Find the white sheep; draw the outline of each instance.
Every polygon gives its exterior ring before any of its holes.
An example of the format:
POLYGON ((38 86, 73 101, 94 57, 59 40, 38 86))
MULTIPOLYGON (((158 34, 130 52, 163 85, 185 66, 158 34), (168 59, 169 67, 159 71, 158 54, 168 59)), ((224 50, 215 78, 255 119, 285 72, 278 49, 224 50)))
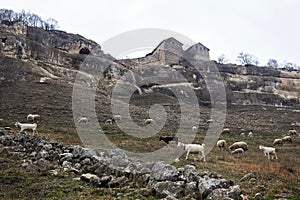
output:
POLYGON ((223 128, 222 133, 230 133, 230 129, 228 128, 223 128))
POLYGON ((197 132, 197 128, 198 130, 197 126, 192 126, 192 130, 193 132, 197 132))
POLYGON ((236 149, 232 151, 231 150, 231 154, 240 154, 244 155, 244 149, 242 148, 238 148, 236 149))
POLYGON ((283 140, 281 139, 274 139, 273 143, 274 147, 276 145, 281 146, 279 145, 283 145, 283 140))
MULTIPOLYGON (((270 159, 270 155, 274 155, 276 160, 277 159, 278 159, 275 148, 271 147, 267 147, 260 145, 259 144, 259 149, 263 150, 264 155, 269 157, 267 158, 270 159)), ((273 156, 272 157, 273 159, 273 156)))
POLYGON ((239 148, 243 148, 244 151, 247 151, 248 150, 248 146, 246 142, 241 141, 239 142, 235 142, 230 146, 229 147, 230 150, 233 150, 239 148))
POLYGON ((240 136, 244 137, 245 135, 245 133, 243 132, 239 134, 241 135, 240 136))
POLYGON ((122 115, 117 114, 115 115, 113 115, 112 122, 115 123, 116 121, 120 121, 122 117, 120 116, 122 115))
POLYGON ((78 123, 87 123, 88 122, 88 118, 86 117, 80 117, 78 121, 78 123))
POLYGON ((203 161, 206 162, 205 157, 204 149, 205 145, 206 144, 199 145, 201 144, 186 144, 179 142, 178 141, 178 146, 183 146, 185 151, 187 152, 186 157, 186 161, 188 158, 189 153, 198 153, 200 161, 203 157, 203 161))
POLYGON ((290 129, 292 130, 288 130, 288 135, 293 136, 297 136, 297 131, 294 129, 290 129))
POLYGON ((27 117, 27 121, 38 121, 40 119, 40 115, 36 114, 28 114, 27 117))
POLYGON ((113 122, 112 119, 107 119, 105 122, 105 124, 110 124, 110 126, 113 122))
POLYGON ((150 124, 154 122, 154 120, 150 118, 146 119, 145 119, 144 123, 145 121, 145 124, 150 124))
POLYGON ((292 137, 290 136, 285 136, 281 138, 281 139, 283 143, 288 142, 292 142, 292 137))
POLYGON ((36 123, 32 124, 28 124, 24 123, 16 122, 15 125, 17 128, 19 125, 20 129, 21 127, 20 132, 23 132, 25 130, 32 130, 33 132, 33 134, 38 133, 37 130, 37 125, 36 123))
POLYGON ((250 131, 248 134, 248 137, 253 137, 253 132, 250 131))
POLYGON ((218 146, 220 150, 224 149, 223 150, 226 148, 227 144, 226 140, 218 140, 217 144, 217 148, 218 146))

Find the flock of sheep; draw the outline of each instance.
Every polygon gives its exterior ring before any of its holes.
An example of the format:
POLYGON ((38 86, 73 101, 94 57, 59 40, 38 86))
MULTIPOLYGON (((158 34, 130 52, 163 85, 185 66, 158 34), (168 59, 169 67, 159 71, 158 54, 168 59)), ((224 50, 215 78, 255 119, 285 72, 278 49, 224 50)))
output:
MULTIPOLYGON (((187 160, 190 153, 196 153, 199 155, 199 159, 205 161, 205 155, 204 150, 205 144, 185 144, 179 141, 178 137, 174 136, 158 136, 160 141, 164 141, 168 146, 170 142, 176 142, 178 147, 184 147, 186 154, 186 158, 187 160)), ((20 126, 20 132, 23 132, 25 130, 32 130, 33 134, 37 133, 37 123, 40 119, 40 115, 36 114, 30 114, 26 117, 28 122, 35 122, 33 123, 24 123, 16 122, 15 125, 16 127, 20 126)), ((248 150, 248 144, 243 141, 238 141, 240 142, 235 142, 231 145, 228 148, 231 154, 239 154, 244 155, 244 152, 248 150)), ((281 138, 274 139, 273 146, 279 146, 285 144, 283 143, 292 142, 292 137, 297 135, 297 130, 289 130, 288 135, 281 138)), ((269 159, 278 159, 275 147, 270 147, 259 145, 259 149, 263 151, 264 155, 269 159)), ((219 149, 223 150, 227 149, 227 144, 226 140, 222 139, 223 140, 218 140, 216 144, 219 149)), ((121 115, 114 115, 112 119, 107 119, 104 124, 112 124, 121 119, 121 115)), ((87 123, 89 118, 85 117, 80 117, 77 122, 80 123, 87 123)), ((144 124, 149 124, 154 123, 154 120, 150 118, 144 120, 144 124)), ((221 133, 230 133, 230 129, 225 127, 221 133)), ((192 130, 193 132, 197 132, 197 127, 193 125, 192 130)), ((249 131, 248 136, 253 138, 253 133, 249 131)), ((241 137, 245 135, 244 133, 241 133, 241 137)))
MULTIPOLYGON (((231 152, 231 154, 244 154, 244 152, 248 150, 248 145, 246 142, 242 141, 238 142, 236 142, 231 145, 228 147, 231 152)), ((278 146, 288 142, 292 143, 292 136, 297 136, 297 131, 295 130, 289 130, 288 133, 288 135, 281 138, 274 139, 273 146, 278 146)), ((268 159, 272 158, 273 159, 278 159, 275 147, 269 147, 261 145, 259 145, 259 149, 263 151, 264 155, 267 156, 268 159)), ((221 150, 226 148, 227 144, 225 140, 219 140, 217 143, 217 147, 221 150)), ((251 137, 253 137, 253 133, 251 132, 249 132, 248 136, 251 137)), ((246 134, 242 133, 241 136, 243 136, 246 134)), ((226 129, 226 132, 230 131, 229 130, 226 129)))

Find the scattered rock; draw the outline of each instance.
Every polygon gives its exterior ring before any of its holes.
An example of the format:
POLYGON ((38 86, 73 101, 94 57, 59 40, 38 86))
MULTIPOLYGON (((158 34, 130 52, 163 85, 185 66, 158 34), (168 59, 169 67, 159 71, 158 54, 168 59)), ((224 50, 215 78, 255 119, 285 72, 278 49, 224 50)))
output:
POLYGON ((173 165, 166 164, 163 162, 157 162, 153 167, 151 171, 151 178, 155 180, 156 181, 165 181, 167 180, 172 181, 176 181, 178 178, 179 173, 176 167, 172 166, 173 165))
POLYGON ((256 175, 252 173, 249 173, 247 174, 240 179, 240 182, 246 181, 251 179, 252 178, 256 179, 256 175))

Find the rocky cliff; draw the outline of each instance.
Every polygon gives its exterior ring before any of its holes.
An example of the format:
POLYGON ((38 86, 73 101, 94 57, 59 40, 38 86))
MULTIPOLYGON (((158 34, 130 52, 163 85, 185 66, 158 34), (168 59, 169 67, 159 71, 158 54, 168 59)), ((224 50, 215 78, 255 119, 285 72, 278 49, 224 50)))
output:
MULTIPOLYGON (((116 60, 108 54, 104 54, 101 48, 98 44, 79 35, 71 34, 61 31, 54 30, 48 31, 38 28, 28 27, 20 22, 6 24, 0 24, 0 82, 29 81, 44 81, 48 79, 53 79, 73 83, 76 74, 80 73, 84 76, 89 77, 97 77, 97 79, 91 78, 92 82, 87 84, 97 84, 100 78, 100 87, 108 94, 110 93, 113 85, 118 79, 131 69, 140 72, 133 74, 138 93, 143 93, 151 91, 158 91, 173 96, 168 91, 170 84, 182 84, 183 79, 178 76, 183 75, 193 88, 201 103, 205 103, 210 101, 210 95, 206 84, 206 80, 205 76, 216 72, 209 66, 214 66, 222 76, 222 81, 225 86, 228 102, 236 104, 263 104, 283 106, 299 104, 300 88, 300 71, 288 71, 250 65, 248 66, 242 66, 231 64, 220 64, 209 60, 208 48, 200 43, 198 43, 185 51, 182 50, 182 44, 173 38, 164 40, 153 52, 142 58, 125 60, 116 60), (145 70, 150 70, 152 74, 156 74, 163 77, 171 71, 174 72, 158 86, 156 83, 143 85, 141 80, 143 80, 143 74, 145 70), (183 58, 199 59, 198 64, 203 73, 195 68, 188 60, 183 58), (87 71, 78 71, 83 65, 88 67, 87 71), (87 58, 92 58, 98 62, 87 62, 87 58)), ((190 94, 185 94, 188 99, 190 94)))

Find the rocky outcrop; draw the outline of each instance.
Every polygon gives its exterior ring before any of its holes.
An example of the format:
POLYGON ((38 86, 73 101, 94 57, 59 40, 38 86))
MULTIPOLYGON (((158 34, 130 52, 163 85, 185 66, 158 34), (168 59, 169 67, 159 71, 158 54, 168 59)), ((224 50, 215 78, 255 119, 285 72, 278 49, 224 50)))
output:
MULTIPOLYGON (((129 78, 127 82, 135 86, 138 94, 155 91, 171 96, 175 96, 169 88, 177 88, 187 101, 192 95, 197 94, 199 102, 206 105, 210 104, 210 93, 212 88, 208 89, 207 81, 215 82, 216 78, 216 72, 220 73, 220 83, 224 83, 227 97, 227 102, 235 104, 285 106, 299 105, 300 87, 300 71, 289 71, 251 65, 243 66, 231 64, 219 64, 209 59, 209 49, 200 43, 195 44, 185 51, 182 47, 184 45, 174 38, 170 38, 163 41, 149 54, 142 58, 117 60, 102 51, 100 45, 79 35, 67 33, 62 31, 54 30, 46 31, 40 28, 28 27, 19 21, 8 25, 0 23, 0 82, 25 81, 37 81, 46 82, 50 79, 59 79, 73 84, 76 75, 82 84, 89 86, 98 86, 109 94, 117 80, 122 76, 130 75, 129 70, 135 71, 134 77, 129 78), (182 84, 188 82, 194 93, 187 93, 182 84), (153 80, 147 80, 152 84, 143 84, 147 78, 153 80), (164 81, 156 84, 155 80, 164 81)), ((218 86, 212 90, 219 91, 218 86)), ((129 87, 127 83, 124 87, 129 87)))
POLYGON ((71 174, 78 174, 76 180, 81 180, 89 183, 97 187, 112 188, 129 187, 134 190, 146 196, 155 196, 161 198, 166 197, 176 199, 221 199, 223 198, 239 200, 241 191, 239 185, 234 185, 233 181, 223 179, 221 175, 209 172, 197 172, 194 166, 187 165, 181 169, 163 162, 151 163, 143 163, 130 159, 121 149, 101 150, 97 150, 86 148, 79 146, 65 146, 55 142, 49 142, 41 137, 25 135, 21 133, 15 134, 7 134, 0 136, 0 147, 1 153, 5 153, 12 157, 22 159, 21 167, 34 171, 35 170, 45 172, 53 176, 58 176, 71 174))

